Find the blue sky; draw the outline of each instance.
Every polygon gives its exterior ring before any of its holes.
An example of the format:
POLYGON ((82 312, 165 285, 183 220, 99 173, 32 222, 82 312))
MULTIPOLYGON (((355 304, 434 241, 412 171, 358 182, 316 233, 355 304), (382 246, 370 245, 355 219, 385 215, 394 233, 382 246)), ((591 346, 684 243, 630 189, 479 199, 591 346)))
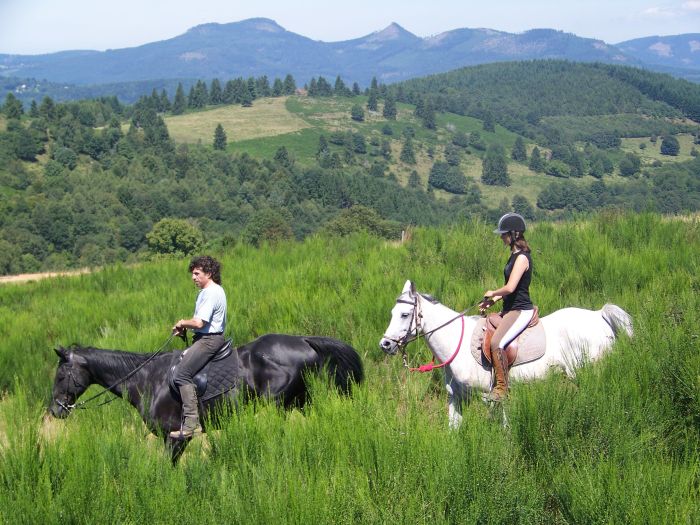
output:
POLYGON ((422 37, 457 28, 488 28, 510 32, 547 27, 613 43, 644 36, 700 32, 700 0, 491 0, 347 0, 339 3, 328 0, 167 0, 0 0, 0 53, 29 54, 75 49, 103 49, 130 47, 174 37, 199 24, 210 22, 228 23, 255 17, 271 18, 288 30, 317 40, 336 41, 360 37, 381 29, 393 22, 422 37))

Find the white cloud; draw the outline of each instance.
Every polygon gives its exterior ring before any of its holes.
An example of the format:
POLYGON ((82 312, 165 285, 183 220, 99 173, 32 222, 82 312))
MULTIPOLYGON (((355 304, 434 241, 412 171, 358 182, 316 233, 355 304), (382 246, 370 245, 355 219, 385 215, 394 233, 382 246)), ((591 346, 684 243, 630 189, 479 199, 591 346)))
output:
POLYGON ((683 3, 682 6, 683 9, 689 11, 695 11, 700 12, 700 0, 688 0, 683 3))
POLYGON ((642 15, 652 18, 671 18, 675 17, 677 13, 673 9, 665 7, 650 7, 642 11, 642 15))

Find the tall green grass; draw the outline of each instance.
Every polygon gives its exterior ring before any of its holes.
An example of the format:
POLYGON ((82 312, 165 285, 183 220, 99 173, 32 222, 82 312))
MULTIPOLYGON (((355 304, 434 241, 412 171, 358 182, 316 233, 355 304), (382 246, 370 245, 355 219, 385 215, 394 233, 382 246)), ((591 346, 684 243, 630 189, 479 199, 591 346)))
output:
MULTIPOLYGON (((532 293, 543 314, 571 305, 597 309, 612 301, 633 314, 636 333, 634 339, 621 339, 602 361, 584 366, 572 381, 555 371, 539 382, 514 385, 506 409, 510 427, 502 428, 500 414, 475 401, 464 407, 464 423, 459 431, 448 431, 442 374, 407 375, 398 358, 386 358, 377 347, 395 300, 406 278, 457 310, 476 303, 484 289, 498 285, 507 254, 489 225, 475 222, 444 229, 416 229, 410 241, 400 246, 364 235, 343 239, 318 237, 256 249, 240 244, 220 254, 229 302, 231 334, 239 344, 267 332, 329 335, 349 341, 362 355, 368 380, 349 399, 332 392, 322 380, 313 383, 314 402, 302 411, 285 412, 265 403, 247 406, 225 420, 224 427, 191 444, 178 467, 172 468, 160 440, 149 436, 135 410, 120 400, 99 409, 80 411, 63 421, 44 418, 57 359, 50 348, 75 342, 147 353, 164 343, 174 320, 190 314, 196 290, 189 281, 186 261, 165 261, 134 267, 111 267, 94 274, 0 287, 0 384, 5 393, 0 406, 0 522, 22 523, 163 522, 194 519, 204 523, 688 523, 700 521, 700 359, 698 352, 699 222, 610 213, 588 221, 536 225, 529 234, 536 269, 532 293)), ((412 361, 430 358, 422 341, 408 348, 412 361)))

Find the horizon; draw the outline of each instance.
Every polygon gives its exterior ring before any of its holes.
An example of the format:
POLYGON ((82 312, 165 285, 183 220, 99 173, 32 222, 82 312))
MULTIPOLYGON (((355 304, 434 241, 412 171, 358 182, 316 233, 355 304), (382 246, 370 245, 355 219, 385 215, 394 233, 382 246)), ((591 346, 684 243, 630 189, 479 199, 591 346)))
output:
POLYGON ((269 18, 288 31, 314 40, 331 43, 360 38, 382 30, 394 22, 416 36, 424 38, 457 29, 488 29, 510 33, 521 33, 535 29, 551 29, 615 44, 632 39, 655 36, 664 37, 697 32, 700 25, 700 0, 675 0, 659 5, 647 0, 622 0, 612 5, 602 0, 592 0, 584 5, 566 6, 551 0, 535 0, 525 5, 515 0, 502 0, 489 5, 473 5, 455 0, 437 0, 429 4, 413 0, 388 0, 379 5, 366 0, 359 0, 351 6, 316 6, 308 0, 300 0, 292 5, 280 0, 262 0, 253 6, 218 0, 203 0, 194 14, 186 0, 154 1, 143 5, 137 0, 122 0, 118 12, 105 13, 99 1, 73 0, 57 3, 46 0, 5 0, 0 5, 0 54, 32 55, 81 50, 101 51, 134 47, 174 38, 197 26, 212 23, 224 25, 255 18, 269 18))

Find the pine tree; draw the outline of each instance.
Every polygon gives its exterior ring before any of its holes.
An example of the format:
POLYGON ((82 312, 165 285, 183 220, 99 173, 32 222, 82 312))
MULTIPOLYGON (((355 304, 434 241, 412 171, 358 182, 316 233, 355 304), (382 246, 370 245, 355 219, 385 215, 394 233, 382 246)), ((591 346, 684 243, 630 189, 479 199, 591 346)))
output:
POLYGON ((333 94, 337 96, 348 96, 348 90, 345 84, 339 74, 335 80, 333 91, 333 94))
POLYGON ((352 120, 359 122, 365 121, 364 120, 364 111, 360 105, 358 104, 354 104, 351 109, 351 116, 352 120))
POLYGON ((166 112, 171 110, 171 104, 168 97, 167 93, 165 89, 162 89, 159 98, 159 111, 162 112, 166 112))
POLYGON ((369 111, 375 111, 375 113, 378 109, 378 99, 377 90, 375 89, 370 89, 369 95, 367 103, 367 107, 369 111))
POLYGON ((284 94, 289 95, 293 95, 296 90, 296 84, 294 79, 291 74, 287 74, 285 78, 283 83, 284 89, 284 94))
POLYGON ((489 132, 495 132, 495 121, 492 113, 491 112, 487 112, 484 117, 483 122, 483 130, 489 132))
POLYGON ((535 146, 531 154, 529 163, 528 165, 530 170, 537 172, 542 172, 544 169, 544 162, 540 153, 539 147, 535 146))
POLYGON ((12 92, 11 92, 6 95, 5 103, 3 107, 3 111, 8 119, 19 119, 24 112, 23 107, 21 101, 16 98, 12 92))
POLYGON ((506 157, 501 144, 494 144, 488 148, 482 163, 482 175, 481 179, 483 183, 488 185, 509 186, 511 182, 508 174, 506 157))
POLYGON ((178 82, 178 85, 172 107, 172 115, 179 115, 184 113, 187 107, 187 102, 184 95, 184 90, 182 84, 178 82))
POLYGON ((352 93, 354 96, 358 96, 361 93, 359 85, 357 82, 354 82, 352 88, 352 93))
POLYGON ((223 126, 219 123, 215 129, 213 145, 214 149, 219 150, 225 150, 227 145, 227 136, 223 128, 223 126))
POLYGON ((527 154, 524 141, 521 136, 518 136, 513 146, 511 153, 511 158, 516 161, 521 162, 527 160, 527 154))
POLYGON ((316 158, 319 159, 328 155, 329 153, 329 148, 327 140, 323 134, 319 138, 319 142, 316 154, 316 158))
POLYGON ((432 103, 428 99, 424 106, 422 119, 424 127, 432 130, 436 129, 436 117, 434 108, 432 103))
POLYGON ((209 103, 213 105, 217 105, 223 103, 223 94, 220 82, 218 78, 214 78, 211 83, 209 93, 209 103))
POLYGON ((392 120, 396 120, 397 113, 396 102, 395 98, 392 94, 388 94, 385 100, 383 111, 383 116, 387 119, 392 120))
POLYGON ((400 155, 400 160, 407 164, 415 164, 416 162, 412 139, 410 137, 406 137, 405 141, 404 141, 400 155))

